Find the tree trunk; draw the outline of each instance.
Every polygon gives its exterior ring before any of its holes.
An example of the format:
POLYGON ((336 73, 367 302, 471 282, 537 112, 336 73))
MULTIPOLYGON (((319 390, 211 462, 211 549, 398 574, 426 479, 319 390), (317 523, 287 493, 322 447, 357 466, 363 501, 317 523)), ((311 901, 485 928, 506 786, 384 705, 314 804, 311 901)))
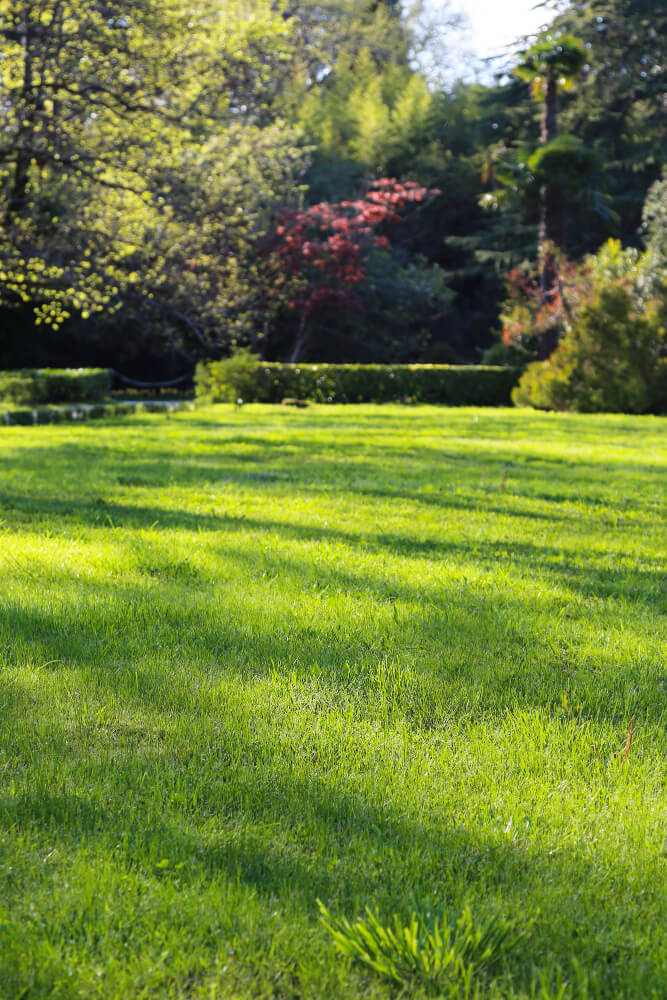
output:
MULTIPOLYGON (((559 289, 559 275, 557 261, 553 251, 561 246, 563 241, 563 223, 562 200, 560 186, 557 182, 551 181, 543 184, 540 189, 540 212, 538 236, 538 253, 541 259, 540 288, 540 296, 542 304, 546 305, 554 301, 559 289)), ((541 120, 541 141, 544 145, 556 138, 558 133, 557 81, 554 77, 548 76, 545 98, 541 120)), ((557 345, 557 334, 555 329, 549 329, 540 337, 539 356, 544 359, 549 356, 557 345)))
POLYGON ((557 94, 557 82, 556 78, 549 76, 547 80, 545 99, 542 112, 541 123, 541 143, 545 144, 553 140, 559 134, 558 119, 557 94))
POLYGON ((24 16, 21 31, 21 45, 23 52, 23 77, 19 107, 19 124, 17 132, 16 159, 4 217, 5 226, 9 224, 13 216, 19 213, 25 205, 26 201, 29 171, 32 158, 32 136, 35 114, 33 88, 32 57, 32 45, 30 15, 28 8, 24 5, 24 16))
MULTIPOLYGON (((552 182, 547 182, 540 187, 540 216, 538 236, 538 251, 548 242, 560 247, 562 240, 562 217, 560 192, 557 185, 552 182)), ((547 86, 541 121, 541 141, 543 145, 549 143, 558 136, 557 79, 548 76, 547 86)), ((553 287, 553 280, 543 286, 544 298, 553 287)))
POLYGON ((302 312, 300 317, 298 331, 292 350, 288 359, 288 363, 297 363, 301 360, 302 354, 307 344, 309 337, 309 332, 307 328, 306 313, 302 312))

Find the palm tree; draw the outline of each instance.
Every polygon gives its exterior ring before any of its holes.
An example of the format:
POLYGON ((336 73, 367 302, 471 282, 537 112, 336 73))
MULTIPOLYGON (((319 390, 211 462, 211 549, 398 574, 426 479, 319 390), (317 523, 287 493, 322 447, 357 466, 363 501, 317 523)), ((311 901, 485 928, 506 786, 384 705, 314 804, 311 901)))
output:
MULTIPOLYGON (((586 57, 584 43, 570 35, 547 36, 541 39, 527 51, 515 69, 516 75, 532 84, 533 94, 543 99, 540 136, 542 148, 555 143, 559 136, 558 115, 558 88, 569 89, 583 69, 586 57)), ((558 278, 552 247, 562 246, 564 231, 561 184, 556 177, 544 181, 540 187, 540 217, 538 237, 538 246, 542 260, 541 290, 543 302, 554 296, 558 278)))

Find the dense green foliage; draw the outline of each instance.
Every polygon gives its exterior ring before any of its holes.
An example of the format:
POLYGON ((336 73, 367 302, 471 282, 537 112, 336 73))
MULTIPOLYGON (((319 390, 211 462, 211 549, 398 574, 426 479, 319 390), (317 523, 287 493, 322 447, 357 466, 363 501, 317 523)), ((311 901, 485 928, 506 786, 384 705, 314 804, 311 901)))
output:
POLYGON ((98 369, 39 369, 29 370, 25 370, 0 372, 0 401, 18 404, 33 404, 67 402, 85 402, 100 401, 109 396, 111 389, 111 374, 108 370, 98 369))
MULTIPOLYGON (((663 71, 667 52, 667 14, 652 0, 575 0, 565 5, 549 26, 549 38, 574 36, 585 44, 586 60, 572 88, 558 97, 558 123, 561 132, 577 137, 590 159, 587 176, 583 171, 578 185, 571 185, 561 191, 566 211, 558 243, 561 249, 574 256, 593 251, 609 236, 619 237, 624 244, 638 246, 642 208, 647 189, 658 174, 667 154, 662 106, 664 93, 663 71), (575 212, 570 199, 579 205, 575 212)), ((528 129, 524 118, 499 134, 496 154, 511 167, 515 178, 515 193, 529 194, 524 210, 536 213, 536 203, 521 167, 536 144, 537 128, 528 129)))
POLYGON ((453 405, 501 406, 510 403, 510 394, 518 379, 519 371, 511 368, 495 366, 403 365, 361 365, 261 363, 250 354, 240 354, 218 362, 200 363, 196 373, 196 389, 198 398, 205 401, 280 402, 286 398, 332 403, 393 402, 398 401, 453 405))
POLYGON ((551 24, 518 59, 529 83, 500 73, 495 84, 446 83, 432 70, 448 66, 457 20, 446 4, 436 26, 426 16, 435 5, 308 0, 298 4, 253 0, 226 3, 166 1, 1 0, 0 157, 0 299, 2 311, 1 365, 103 365, 151 379, 180 374, 202 357, 221 355, 246 342, 268 360, 286 360, 297 335, 299 319, 278 293, 270 237, 283 210, 360 198, 382 174, 440 189, 440 198, 393 233, 385 253, 375 255, 358 290, 365 311, 330 310, 310 339, 305 357, 310 361, 478 361, 495 337, 505 272, 536 255, 540 215, 549 231, 546 192, 552 191, 551 234, 566 254, 578 260, 613 235, 626 246, 640 246, 642 204, 665 156, 662 111, 666 16, 648 0, 575 0, 544 12, 551 24), (552 134, 539 150, 539 117, 548 101, 534 102, 530 90, 561 79, 556 72, 576 77, 576 87, 558 95, 559 141, 552 134))
POLYGON ((596 151, 602 166, 599 184, 604 189, 613 217, 609 220, 604 211, 589 212, 583 220, 580 214, 570 230, 570 244, 566 249, 577 253, 594 251, 609 234, 619 238, 625 244, 637 246, 643 204, 647 189, 657 176, 667 157, 667 134, 664 127, 664 69, 667 58, 667 8, 654 0, 571 0, 554 22, 554 29, 573 33, 586 44, 587 66, 582 78, 563 103, 561 122, 563 130, 578 135, 587 147, 596 151))
MULTIPOLYGON (((0 769, 0 994, 3 998, 252 997, 395 998, 393 984, 338 954, 318 917, 318 897, 335 920, 359 921, 368 905, 385 928, 439 903, 454 920, 469 907, 480 930, 495 916, 525 937, 491 972, 472 979, 479 1000, 659 1000, 664 990, 663 859, 665 730, 663 594, 665 421, 655 418, 436 408, 310 407, 304 411, 250 405, 68 426, 13 428, 0 433, 0 769)), ((423 997, 416 983, 404 995, 423 997)))

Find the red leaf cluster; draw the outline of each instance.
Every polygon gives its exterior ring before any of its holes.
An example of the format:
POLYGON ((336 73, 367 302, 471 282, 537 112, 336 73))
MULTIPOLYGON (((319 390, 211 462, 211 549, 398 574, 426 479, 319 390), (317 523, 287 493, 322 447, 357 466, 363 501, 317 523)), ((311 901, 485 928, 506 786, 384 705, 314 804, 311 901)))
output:
POLYGON ((332 305, 360 310, 363 304, 351 289, 365 278, 364 259, 373 248, 386 248, 390 243, 385 235, 376 233, 379 226, 401 222, 400 210, 407 205, 422 202, 430 192, 414 182, 399 182, 394 178, 383 178, 372 185, 364 198, 353 201, 323 202, 300 212, 284 212, 276 232, 276 250, 287 277, 301 276, 304 280, 302 288, 289 304, 293 308, 301 308, 307 316, 332 305))

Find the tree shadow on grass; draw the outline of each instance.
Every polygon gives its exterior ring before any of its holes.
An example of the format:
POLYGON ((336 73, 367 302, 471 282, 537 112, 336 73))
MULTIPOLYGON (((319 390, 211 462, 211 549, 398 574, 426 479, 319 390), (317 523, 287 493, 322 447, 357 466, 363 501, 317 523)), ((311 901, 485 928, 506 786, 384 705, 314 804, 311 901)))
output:
MULTIPOLYGON (((77 578, 67 567, 51 571, 60 596, 57 608, 6 600, 0 608, 0 642, 7 652, 39 663, 82 665, 112 694, 119 683, 118 671, 151 679, 141 692, 131 684, 124 696, 156 710, 187 706, 187 694, 174 685, 173 664, 194 664, 195 675, 238 672, 240 676, 265 676, 276 670, 308 678, 316 669, 334 699, 347 699, 350 664, 373 702, 380 694, 370 683, 379 665, 394 663, 407 672, 408 682, 393 696, 399 709, 418 726, 436 725, 452 710, 499 715, 515 706, 558 708, 564 684, 580 702, 581 718, 624 717, 630 693, 634 711, 643 713, 648 721, 659 714, 661 669, 645 655, 641 663, 623 655, 629 666, 618 669, 619 647, 596 650, 595 663, 577 654, 577 622, 562 618, 563 597, 561 593, 519 596, 502 595, 461 579, 414 582, 353 567, 352 559, 341 569, 336 561, 315 566, 309 553, 248 552, 246 536, 227 534, 210 542, 238 578, 254 582, 230 608, 215 599, 215 579, 182 578, 180 567, 162 576, 160 559, 151 560, 155 576, 149 580, 120 580, 114 584, 77 578), (301 609, 292 610, 269 600, 274 578, 285 588, 304 595, 301 609), (437 702, 443 687, 450 692, 451 704, 437 702)), ((589 629, 591 611, 583 609, 579 615, 589 629)))
MULTIPOLYGON (((206 486, 219 484, 223 479, 241 486, 271 481, 270 476, 302 491, 322 492, 324 488, 392 499, 412 499, 433 504, 472 503, 466 498, 453 498, 424 490, 424 486, 439 482, 444 488, 451 480, 478 488, 481 476, 499 485, 508 476, 522 503, 575 501, 585 505, 619 503, 618 488, 610 497, 608 464, 577 458, 516 454, 509 441, 503 453, 481 442, 473 451, 458 452, 445 440, 442 447, 393 445, 384 439, 360 450, 360 440, 305 440, 300 427, 300 436, 274 439, 265 434, 246 433, 202 440, 197 450, 177 439, 169 449, 161 439, 149 443, 143 451, 97 442, 72 441, 20 450, 22 471, 40 474, 40 482, 60 486, 63 469, 77 470, 81 487, 109 488, 110 480, 154 486, 206 486), (559 490, 545 492, 545 478, 558 482, 559 490), (248 466, 261 465, 261 481, 248 466)), ((629 467, 619 466, 633 510, 648 509, 636 484, 661 490, 661 470, 657 464, 633 462, 629 467)), ((504 502, 498 503, 490 496, 474 498, 494 504, 490 509, 509 514, 504 502)), ((0 465, 10 468, 15 461, 11 452, 0 456, 0 465)))
MULTIPOLYGON (((501 567, 525 577, 546 578, 554 585, 584 597, 619 599, 643 604, 658 611, 662 605, 665 578, 661 567, 649 568, 637 564, 634 553, 615 550, 600 553, 576 547, 574 542, 560 546, 506 539, 453 541, 448 538, 425 538, 393 531, 355 531, 335 526, 325 526, 265 517, 225 513, 217 514, 109 501, 102 498, 73 500, 5 492, 0 492, 0 512, 5 512, 8 526, 26 525, 35 528, 35 517, 105 529, 111 528, 218 532, 222 535, 240 532, 263 532, 268 536, 304 542, 342 542, 353 550, 385 552, 393 556, 424 559, 434 562, 452 560, 484 567, 489 570, 501 567), (618 564, 624 560, 631 564, 621 568, 618 564)), ((345 587, 350 574, 346 570, 332 576, 332 571, 319 569, 329 581, 345 587)), ((450 497, 437 500, 439 506, 470 510, 470 504, 450 497)), ((285 566, 277 555, 263 558, 279 572, 285 566)), ((432 502, 430 496, 403 496, 417 504, 432 502)), ((487 507, 482 510, 511 514, 510 508, 487 507)), ((251 553, 245 561, 251 567, 257 561, 251 553)), ((243 559, 243 552, 237 551, 238 558, 243 559)), ((522 512, 516 516, 534 516, 522 512)), ((229 544, 221 541, 221 549, 229 544)))

